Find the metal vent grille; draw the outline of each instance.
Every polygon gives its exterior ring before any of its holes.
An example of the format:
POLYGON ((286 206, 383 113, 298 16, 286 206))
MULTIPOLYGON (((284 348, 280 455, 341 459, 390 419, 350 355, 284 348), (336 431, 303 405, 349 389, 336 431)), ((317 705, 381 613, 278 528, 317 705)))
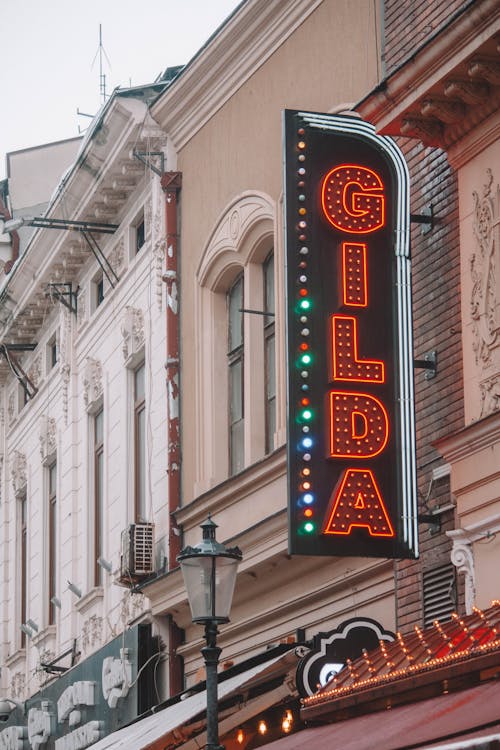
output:
POLYGON ((154 572, 153 556, 154 544, 154 524, 145 524, 132 524, 123 530, 121 538, 121 577, 126 583, 132 579, 148 575, 154 572))
POLYGON ((431 569, 423 573, 423 597, 424 619, 424 627, 428 627, 436 620, 443 622, 449 621, 453 612, 456 611, 457 602, 456 599, 456 589, 455 566, 451 563, 431 569))

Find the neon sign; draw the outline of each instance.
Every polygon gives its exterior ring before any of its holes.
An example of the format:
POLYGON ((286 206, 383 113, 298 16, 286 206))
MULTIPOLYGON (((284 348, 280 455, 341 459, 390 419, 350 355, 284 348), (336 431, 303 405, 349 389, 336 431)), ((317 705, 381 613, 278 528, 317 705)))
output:
POLYGON ((354 118, 288 111, 285 115, 285 167, 287 283, 289 550, 292 554, 414 557, 417 553, 417 541, 410 286, 408 176, 404 159, 391 140, 376 135, 372 126, 354 118))

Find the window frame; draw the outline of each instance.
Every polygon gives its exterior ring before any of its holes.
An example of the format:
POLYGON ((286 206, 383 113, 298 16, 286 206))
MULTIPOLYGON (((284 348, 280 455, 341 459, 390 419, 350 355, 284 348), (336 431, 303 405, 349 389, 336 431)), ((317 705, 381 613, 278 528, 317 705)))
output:
POLYGON ((245 416, 245 341, 243 309, 244 305, 244 275, 242 271, 233 282, 226 294, 227 314, 227 344, 228 410, 228 467, 230 477, 238 473, 244 468, 245 460, 245 438, 244 434, 245 416), (237 375, 233 375, 239 366, 239 414, 238 418, 234 417, 233 409, 235 405, 234 390, 237 375), (237 336, 233 336, 232 315, 236 311, 239 322, 239 331, 237 336), (233 296, 236 300, 237 305, 239 298, 240 309, 233 310, 233 296), (237 342, 232 344, 235 337, 237 342))
POLYGON ((264 334, 264 374, 265 390, 264 394, 265 402, 265 451, 266 455, 274 451, 274 437, 276 429, 276 337, 275 314, 275 283, 274 260, 274 248, 272 248, 262 264, 263 280, 264 313, 272 313, 272 315, 263 315, 264 334), (272 278, 272 295, 268 294, 269 289, 268 280, 272 278), (272 370, 272 389, 269 388, 271 378, 270 371, 272 370), (269 354, 269 346, 272 341, 272 348, 271 354, 269 354))
MULTIPOLYGON (((19 526, 19 546, 20 568, 20 593, 19 610, 20 624, 25 624, 27 617, 27 607, 28 561, 28 508, 27 495, 23 494, 18 500, 19 526)), ((21 631, 20 647, 25 649, 26 643, 26 633, 21 631)))
POLYGON ((133 452, 134 478, 133 482, 134 492, 134 518, 136 523, 147 522, 146 491, 146 458, 147 454, 146 445, 146 369, 144 360, 132 371, 133 387, 133 452), (138 374, 142 371, 143 385, 142 392, 138 396, 138 374))
POLYGON ((96 587, 102 585, 103 579, 103 572, 97 561, 100 556, 103 556, 104 536, 104 410, 102 404, 92 417, 92 446, 93 468, 93 556, 94 560, 93 571, 93 583, 96 587), (101 420, 100 431, 99 430, 99 420, 101 420))
MULTIPOLYGON (((196 317, 195 376, 196 409, 193 408, 193 433, 188 431, 196 446, 194 455, 194 493, 201 494, 231 477, 228 448, 229 442, 227 409, 220 406, 229 404, 229 388, 227 372, 227 292, 238 275, 243 272, 245 309, 263 311, 263 280, 262 265, 272 248, 281 247, 277 239, 279 228, 277 221, 278 211, 274 201, 262 193, 246 192, 229 204, 218 220, 201 256, 196 275, 195 313, 196 317)), ((265 439, 264 368, 251 370, 251 362, 264 362, 263 315, 244 313, 245 361, 250 364, 245 371, 245 425, 244 470, 265 458, 265 439)), ((275 359, 281 394, 284 389, 285 380, 280 363, 279 354, 284 346, 280 337, 276 342, 275 359)), ((280 423, 276 431, 276 435, 285 433, 285 426, 280 423)), ((280 408, 279 419, 286 413, 280 408)))
POLYGON ((57 608, 53 600, 56 596, 57 590, 57 461, 53 461, 46 467, 47 481, 47 531, 48 547, 47 551, 48 577, 48 583, 47 587, 48 595, 48 616, 47 621, 49 626, 55 624, 57 608))

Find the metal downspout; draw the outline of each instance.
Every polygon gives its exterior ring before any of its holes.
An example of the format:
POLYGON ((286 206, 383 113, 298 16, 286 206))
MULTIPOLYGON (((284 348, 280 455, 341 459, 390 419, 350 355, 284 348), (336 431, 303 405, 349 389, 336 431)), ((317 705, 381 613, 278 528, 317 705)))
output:
POLYGON ((180 550, 180 538, 173 514, 180 505, 180 433, 179 410, 179 312, 177 252, 178 240, 178 194, 181 188, 182 176, 181 172, 165 172, 161 177, 161 186, 165 194, 166 208, 166 251, 164 281, 166 285, 166 371, 168 442, 167 457, 167 473, 169 525, 168 566, 169 571, 178 566, 176 558, 180 550))

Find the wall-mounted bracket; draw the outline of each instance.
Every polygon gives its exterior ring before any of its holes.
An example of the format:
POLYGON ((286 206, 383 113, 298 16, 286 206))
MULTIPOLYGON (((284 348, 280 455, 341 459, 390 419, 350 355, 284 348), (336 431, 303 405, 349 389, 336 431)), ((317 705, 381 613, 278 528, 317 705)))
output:
POLYGON ((74 291, 71 282, 67 283, 49 283, 47 286, 46 295, 54 298, 60 302, 69 310, 76 315, 77 313, 77 295, 79 290, 79 286, 74 291))
POLYGON ((244 308, 240 308, 237 312, 252 314, 259 315, 267 317, 275 317, 275 313, 274 312, 270 312, 257 310, 248 309, 244 308))
POLYGON ((420 523, 427 523, 429 526, 429 530, 431 534, 435 534, 441 532, 441 519, 440 515, 436 514, 429 513, 427 514, 418 514, 417 518, 420 523))
POLYGON ((434 215, 433 206, 431 203, 430 206, 422 210, 422 213, 418 214, 410 214, 410 223, 417 223, 422 225, 422 235, 431 232, 434 228, 434 215))
POLYGON ((27 374, 17 360, 14 352, 20 352, 33 351, 37 346, 36 342, 28 344, 4 344, 0 345, 0 355, 4 356, 11 371, 21 385, 28 400, 33 398, 36 394, 38 390, 27 374))
POLYGON ((134 148, 133 152, 133 156, 143 163, 146 166, 156 174, 161 177, 164 172, 164 156, 163 152, 154 151, 142 152, 136 151, 134 148), (160 159, 160 169, 151 161, 150 157, 154 157, 160 159))
POLYGON ((115 288, 116 283, 118 283, 119 278, 115 271, 102 251, 93 234, 86 231, 82 231, 82 234, 90 249, 96 259, 112 288, 115 288))
POLYGON ((427 381, 435 377, 437 373, 437 350, 432 350, 424 354, 424 359, 415 359, 413 364, 415 368, 422 369, 427 370, 424 376, 427 381))

